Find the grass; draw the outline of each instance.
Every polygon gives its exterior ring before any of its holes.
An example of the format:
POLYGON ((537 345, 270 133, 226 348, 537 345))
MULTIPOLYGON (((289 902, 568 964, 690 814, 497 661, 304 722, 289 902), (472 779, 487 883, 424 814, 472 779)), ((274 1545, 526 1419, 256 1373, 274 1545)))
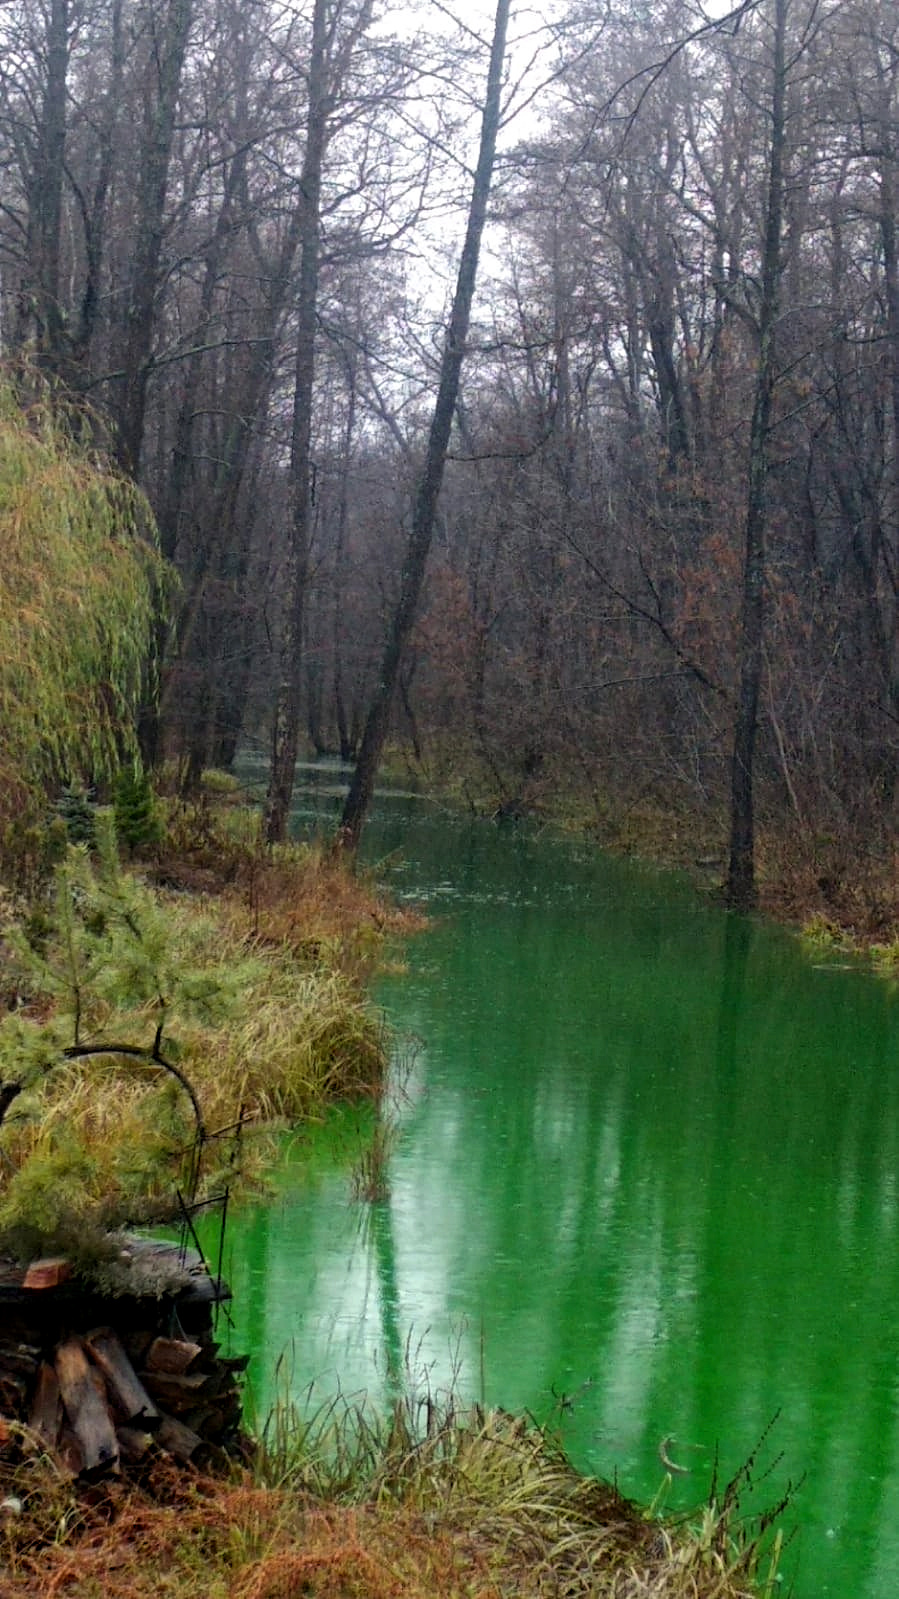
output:
MULTIPOLYGON (((166 840, 155 861, 154 878, 160 885, 215 896, 218 916, 233 924, 241 936, 251 936, 275 947, 286 947, 297 960, 316 966, 326 965, 363 980, 374 965, 383 961, 392 941, 400 940, 423 926, 423 919, 412 910, 388 904, 364 870, 348 870, 345 861, 320 842, 293 843, 271 847, 262 844, 260 808, 243 804, 243 794, 231 782, 217 782, 196 801, 169 800, 166 840)), ((214 774, 203 774, 205 784, 214 774)))
POLYGON ((354 1200, 377 1204, 386 1199, 389 1193, 389 1164, 397 1145, 399 1133, 396 1124, 379 1111, 367 1142, 354 1163, 351 1176, 351 1193, 354 1200))
POLYGON ((445 1527, 477 1529, 478 1542, 503 1593, 583 1595, 717 1595, 724 1599, 757 1591, 757 1581, 773 1585, 780 1545, 770 1531, 784 1503, 749 1525, 740 1514, 740 1493, 751 1484, 759 1449, 720 1490, 714 1478, 708 1499, 695 1517, 666 1523, 644 1514, 607 1482, 577 1474, 551 1430, 501 1410, 487 1411, 480 1405, 459 1409, 451 1395, 441 1402, 427 1390, 400 1398, 386 1415, 374 1414, 367 1404, 331 1399, 309 1418, 287 1403, 269 1421, 259 1468, 279 1485, 334 1504, 401 1509, 445 1527))
POLYGON ((197 1197, 260 1178, 268 1159, 270 1130, 318 1116, 328 1103, 380 1091, 389 1051, 382 1024, 364 994, 363 979, 396 935, 421 921, 386 907, 369 884, 320 850, 305 845, 264 851, 237 806, 226 822, 214 814, 178 815, 152 871, 157 885, 119 867, 101 843, 97 862, 82 845, 61 870, 55 902, 22 927, 6 926, 10 972, 24 998, 0 1023, 0 1078, 26 1083, 0 1130, 0 1231, 6 1251, 25 1257, 56 1248, 91 1254, 107 1229, 167 1217, 177 1208, 177 1191, 191 1189, 196 1122, 182 1083, 151 1058, 154 1050, 191 1084, 207 1135, 197 1197), (97 1051, 85 1059, 65 1059, 65 1049, 86 1044, 97 1051), (217 876, 204 893, 195 891, 199 871, 217 876), (115 1044, 145 1052, 142 1059, 115 1053, 115 1044))
POLYGON ((290 1599, 303 1593, 333 1599, 550 1599, 745 1599, 774 1592, 778 1544, 764 1524, 748 1529, 739 1513, 740 1476, 677 1525, 642 1513, 607 1482, 577 1475, 550 1434, 502 1411, 464 1410, 428 1399, 404 1399, 380 1418, 363 1405, 332 1401, 309 1419, 284 1406, 271 1423, 251 1474, 220 1481, 187 1474, 157 1458, 136 1484, 109 1483, 79 1490, 61 1482, 38 1457, 15 1468, 0 1466, 0 1491, 20 1499, 24 1510, 0 1526, 3 1599, 64 1594, 75 1599, 200 1599, 290 1599))

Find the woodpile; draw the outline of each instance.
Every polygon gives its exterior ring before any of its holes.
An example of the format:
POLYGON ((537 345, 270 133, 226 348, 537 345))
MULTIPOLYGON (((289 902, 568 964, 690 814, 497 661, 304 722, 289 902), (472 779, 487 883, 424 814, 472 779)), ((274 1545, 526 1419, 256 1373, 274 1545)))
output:
POLYGON ((36 1261, 25 1269, 0 1261, 0 1450, 40 1449, 52 1456, 67 1476, 98 1476, 136 1467, 162 1452, 183 1463, 199 1464, 240 1442, 241 1403, 239 1379, 248 1364, 245 1356, 223 1356, 214 1336, 214 1308, 231 1295, 224 1284, 211 1277, 197 1255, 142 1240, 129 1240, 127 1255, 129 1291, 104 1294, 79 1282, 66 1260, 36 1261))

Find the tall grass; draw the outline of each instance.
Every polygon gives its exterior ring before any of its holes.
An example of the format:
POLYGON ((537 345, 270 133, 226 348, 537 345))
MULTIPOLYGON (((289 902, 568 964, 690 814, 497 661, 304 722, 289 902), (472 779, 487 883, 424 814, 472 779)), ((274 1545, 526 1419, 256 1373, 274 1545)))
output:
POLYGON ((377 1203, 387 1199, 389 1192, 389 1166, 399 1138, 399 1129, 391 1119, 380 1112, 376 1118, 369 1138, 354 1163, 351 1176, 352 1197, 357 1200, 370 1203, 377 1203))
POLYGON ((269 1417, 256 1462, 260 1481, 315 1501, 392 1512, 399 1509, 438 1528, 466 1529, 479 1546, 504 1593, 631 1599, 739 1599, 774 1593, 781 1539, 771 1531, 771 1515, 751 1524, 741 1515, 740 1494, 750 1481, 750 1463, 719 1493, 714 1482, 708 1500, 692 1517, 666 1521, 644 1514, 608 1483, 576 1473, 553 1435, 527 1419, 477 1405, 460 1409, 450 1396, 441 1402, 428 1395, 399 1399, 386 1414, 375 1413, 366 1401, 335 1397, 311 1413, 284 1401, 269 1417))
POLYGON ((370 894, 313 851, 284 852, 213 897, 157 890, 120 868, 110 853, 108 833, 99 860, 93 863, 85 847, 74 850, 59 874, 55 904, 32 927, 6 930, 27 1004, 0 1020, 0 1078, 24 1084, 0 1129, 0 1238, 4 1248, 24 1256, 40 1248, 93 1248, 107 1229, 177 1213, 179 1190, 197 1197, 258 1177, 267 1160, 272 1129, 316 1116, 333 1101, 379 1092, 386 1066, 388 1040, 361 987, 358 918, 365 903, 374 941, 380 913, 370 894), (199 1187, 195 1187, 197 1116, 183 1083, 191 1085, 204 1136, 199 1187), (66 1049, 94 1050, 88 1059, 66 1059, 66 1049))

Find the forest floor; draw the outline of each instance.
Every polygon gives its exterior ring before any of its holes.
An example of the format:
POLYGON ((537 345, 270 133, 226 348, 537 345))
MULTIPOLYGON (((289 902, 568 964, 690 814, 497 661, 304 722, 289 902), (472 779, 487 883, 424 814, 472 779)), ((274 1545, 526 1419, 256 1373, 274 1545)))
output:
MULTIPOLYGON (((153 1453, 138 1472, 95 1482, 67 1480, 56 1463, 25 1446, 0 1449, 0 1599, 291 1599, 304 1593, 327 1599, 540 1599, 551 1594, 616 1599, 741 1599, 774 1592, 772 1526, 748 1531, 739 1513, 739 1483, 723 1485, 687 1520, 675 1524, 625 1501, 612 1485, 578 1475, 550 1436, 503 1412, 429 1415, 423 1433, 409 1408, 400 1405, 372 1429, 324 1442, 293 1422, 288 1444, 249 1445, 242 1460, 208 1475, 153 1453)), ((416 928, 415 918, 382 902, 371 885, 324 858, 307 860, 299 877, 287 856, 256 868, 243 842, 228 855, 214 806, 175 818, 152 871, 165 905, 175 895, 199 896, 206 917, 220 913, 232 937, 238 900, 252 939, 289 944, 307 963, 327 958, 362 985, 368 972, 416 928)))

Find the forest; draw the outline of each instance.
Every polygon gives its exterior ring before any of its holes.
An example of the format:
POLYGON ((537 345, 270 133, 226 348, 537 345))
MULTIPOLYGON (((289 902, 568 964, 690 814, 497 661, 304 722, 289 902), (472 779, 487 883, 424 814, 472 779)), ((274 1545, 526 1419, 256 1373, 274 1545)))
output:
MULTIPOLYGON (((828 902, 890 858, 899 733, 899 15, 887 0, 753 0, 723 13, 690 0, 562 0, 544 13, 512 6, 507 41, 479 11, 345 0, 12 0, 0 12, 0 338, 3 357, 86 409, 95 443, 146 495, 178 583, 156 619, 155 672, 146 674, 138 735, 146 764, 177 760, 184 790, 247 744, 299 749, 357 759, 402 603, 448 349, 459 357, 427 538, 388 697, 389 735, 422 768, 460 774, 500 811, 527 811, 561 788, 598 824, 610 805, 656 804, 694 819, 717 845, 730 816, 730 900, 754 903, 757 819, 773 827, 828 902), (458 338, 456 264, 479 185, 485 228, 471 316, 458 338), (497 152, 483 160, 492 91, 497 152)), ((872 888, 865 911, 872 928, 886 912, 872 888)), ((284 831, 270 794, 270 838, 284 831)))

